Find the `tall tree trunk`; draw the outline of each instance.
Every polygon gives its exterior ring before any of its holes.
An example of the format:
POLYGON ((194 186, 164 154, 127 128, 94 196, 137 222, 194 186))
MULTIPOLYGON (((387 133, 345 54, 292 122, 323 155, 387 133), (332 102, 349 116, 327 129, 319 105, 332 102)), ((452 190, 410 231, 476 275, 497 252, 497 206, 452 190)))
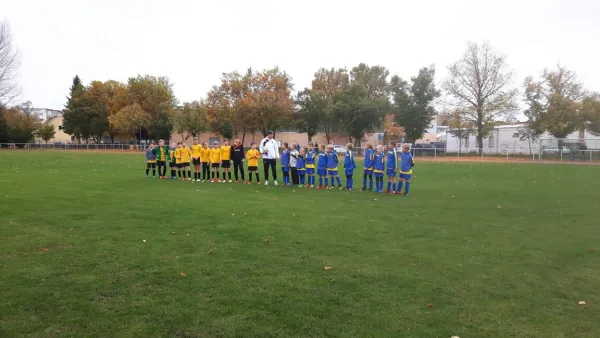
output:
POLYGON ((531 138, 527 137, 529 138, 527 138, 529 147, 530 155, 533 156, 532 151, 531 142, 531 138))

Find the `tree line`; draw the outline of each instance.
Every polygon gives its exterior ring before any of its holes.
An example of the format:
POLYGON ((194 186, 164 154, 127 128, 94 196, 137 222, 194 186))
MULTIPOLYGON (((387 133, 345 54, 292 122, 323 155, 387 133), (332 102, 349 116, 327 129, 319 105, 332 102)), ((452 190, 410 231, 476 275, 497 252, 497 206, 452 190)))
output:
MULTIPOLYGON (((521 106, 528 123, 514 137, 532 140, 547 132, 557 138, 563 138, 575 131, 585 129, 600 136, 600 95, 586 90, 575 73, 562 66, 546 70, 538 76, 527 77, 520 91, 513 83, 513 73, 505 56, 487 44, 468 43, 465 53, 455 62, 448 66, 448 76, 436 88, 434 68, 424 67, 408 80, 393 74, 385 66, 361 64, 351 68, 322 68, 315 71, 311 86, 295 92, 291 77, 278 67, 262 70, 248 69, 244 72, 223 73, 220 79, 203 98, 192 102, 179 102, 173 93, 173 85, 167 77, 144 75, 129 78, 127 82, 94 80, 85 85, 77 75, 73 79, 65 107, 62 129, 80 141, 101 142, 106 135, 114 143, 116 135, 127 135, 132 139, 169 139, 174 132, 186 139, 207 131, 213 131, 227 138, 258 132, 266 134, 267 130, 294 130, 307 133, 310 139, 318 133, 324 133, 328 142, 335 136, 344 136, 351 142, 358 145, 365 134, 384 131, 384 138, 412 141, 422 138, 434 118, 439 115, 438 124, 449 125, 450 133, 461 139, 476 135, 478 149, 483 149, 483 141, 498 124, 514 122, 521 106)), ((31 103, 9 107, 19 90, 15 80, 18 67, 18 55, 13 47, 8 25, 4 21, 0 26, 0 141, 28 142, 36 135, 46 141, 53 137, 53 130, 31 114, 31 103)))

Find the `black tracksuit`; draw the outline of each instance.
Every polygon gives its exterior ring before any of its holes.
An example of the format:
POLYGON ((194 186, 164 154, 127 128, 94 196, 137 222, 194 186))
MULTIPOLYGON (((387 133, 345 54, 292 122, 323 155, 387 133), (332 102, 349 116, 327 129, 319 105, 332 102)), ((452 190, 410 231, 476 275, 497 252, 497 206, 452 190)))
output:
POLYGON ((238 169, 241 174, 241 179, 245 181, 245 177, 243 165, 243 159, 245 158, 243 146, 242 144, 233 144, 231 147, 231 158, 233 162, 234 168, 234 172, 235 180, 237 181, 239 180, 238 175, 238 169))

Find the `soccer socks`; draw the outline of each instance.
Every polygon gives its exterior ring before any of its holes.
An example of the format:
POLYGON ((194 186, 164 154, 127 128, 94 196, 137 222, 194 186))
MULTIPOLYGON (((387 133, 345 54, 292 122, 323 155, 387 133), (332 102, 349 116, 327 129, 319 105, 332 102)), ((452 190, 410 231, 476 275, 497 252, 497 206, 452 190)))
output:
POLYGON ((369 190, 372 190, 373 186, 373 175, 371 174, 367 175, 369 176, 369 190))
POLYGON ((398 183, 398 190, 396 191, 402 191, 403 182, 401 181, 399 182, 398 183))
POLYGON ((148 167, 145 171, 145 175, 148 176, 149 172, 149 171, 148 167))
POLYGON ((305 177, 304 176, 300 176, 300 184, 303 185, 304 185, 305 181, 305 177))
POLYGON ((216 175, 217 179, 220 179, 220 172, 218 171, 217 170, 216 175))
POLYGON ((392 184, 389 180, 387 183, 387 189, 389 192, 391 188, 391 184, 392 184))
POLYGON ((172 169, 171 170, 171 178, 175 178, 176 176, 176 170, 172 169))
POLYGON ((319 186, 323 186, 323 179, 320 175, 319 180, 319 186))
MULTIPOLYGON (((260 183, 259 175, 258 171, 256 174, 255 172, 257 182, 260 183)), ((251 175, 252 174, 248 175, 251 176, 251 175)))
POLYGON ((342 186, 341 181, 339 176, 336 177, 336 178, 338 186, 341 188, 342 186))
POLYGON ((231 180, 232 176, 231 172, 228 172, 228 179, 231 180))
POLYGON ((178 178, 181 178, 181 170, 177 170, 177 174, 178 178))
POLYGON ((191 170, 188 170, 188 178, 189 178, 193 177, 191 175, 191 170))
POLYGON ((366 190, 367 184, 367 176, 369 175, 365 175, 364 177, 363 175, 363 189, 366 190))
POLYGON ((393 182, 395 183, 392 183, 392 191, 395 192, 396 191, 397 183, 393 182))
POLYGON ((156 170, 154 169, 152 169, 153 177, 157 176, 156 175, 156 170))
POLYGON ((405 185, 404 195, 407 195, 409 191, 410 186, 410 182, 408 180, 405 185))
POLYGON ((328 186, 328 178, 326 177, 324 178, 325 184, 325 186, 328 186))

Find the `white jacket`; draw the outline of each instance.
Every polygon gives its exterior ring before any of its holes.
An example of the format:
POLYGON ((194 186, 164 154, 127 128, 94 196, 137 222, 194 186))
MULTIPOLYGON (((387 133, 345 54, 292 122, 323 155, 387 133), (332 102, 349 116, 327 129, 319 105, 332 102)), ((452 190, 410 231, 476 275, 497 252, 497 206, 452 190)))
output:
POLYGON ((262 155, 263 159, 279 159, 280 156, 276 140, 274 139, 270 139, 267 137, 261 141, 260 146, 260 152, 262 155))

